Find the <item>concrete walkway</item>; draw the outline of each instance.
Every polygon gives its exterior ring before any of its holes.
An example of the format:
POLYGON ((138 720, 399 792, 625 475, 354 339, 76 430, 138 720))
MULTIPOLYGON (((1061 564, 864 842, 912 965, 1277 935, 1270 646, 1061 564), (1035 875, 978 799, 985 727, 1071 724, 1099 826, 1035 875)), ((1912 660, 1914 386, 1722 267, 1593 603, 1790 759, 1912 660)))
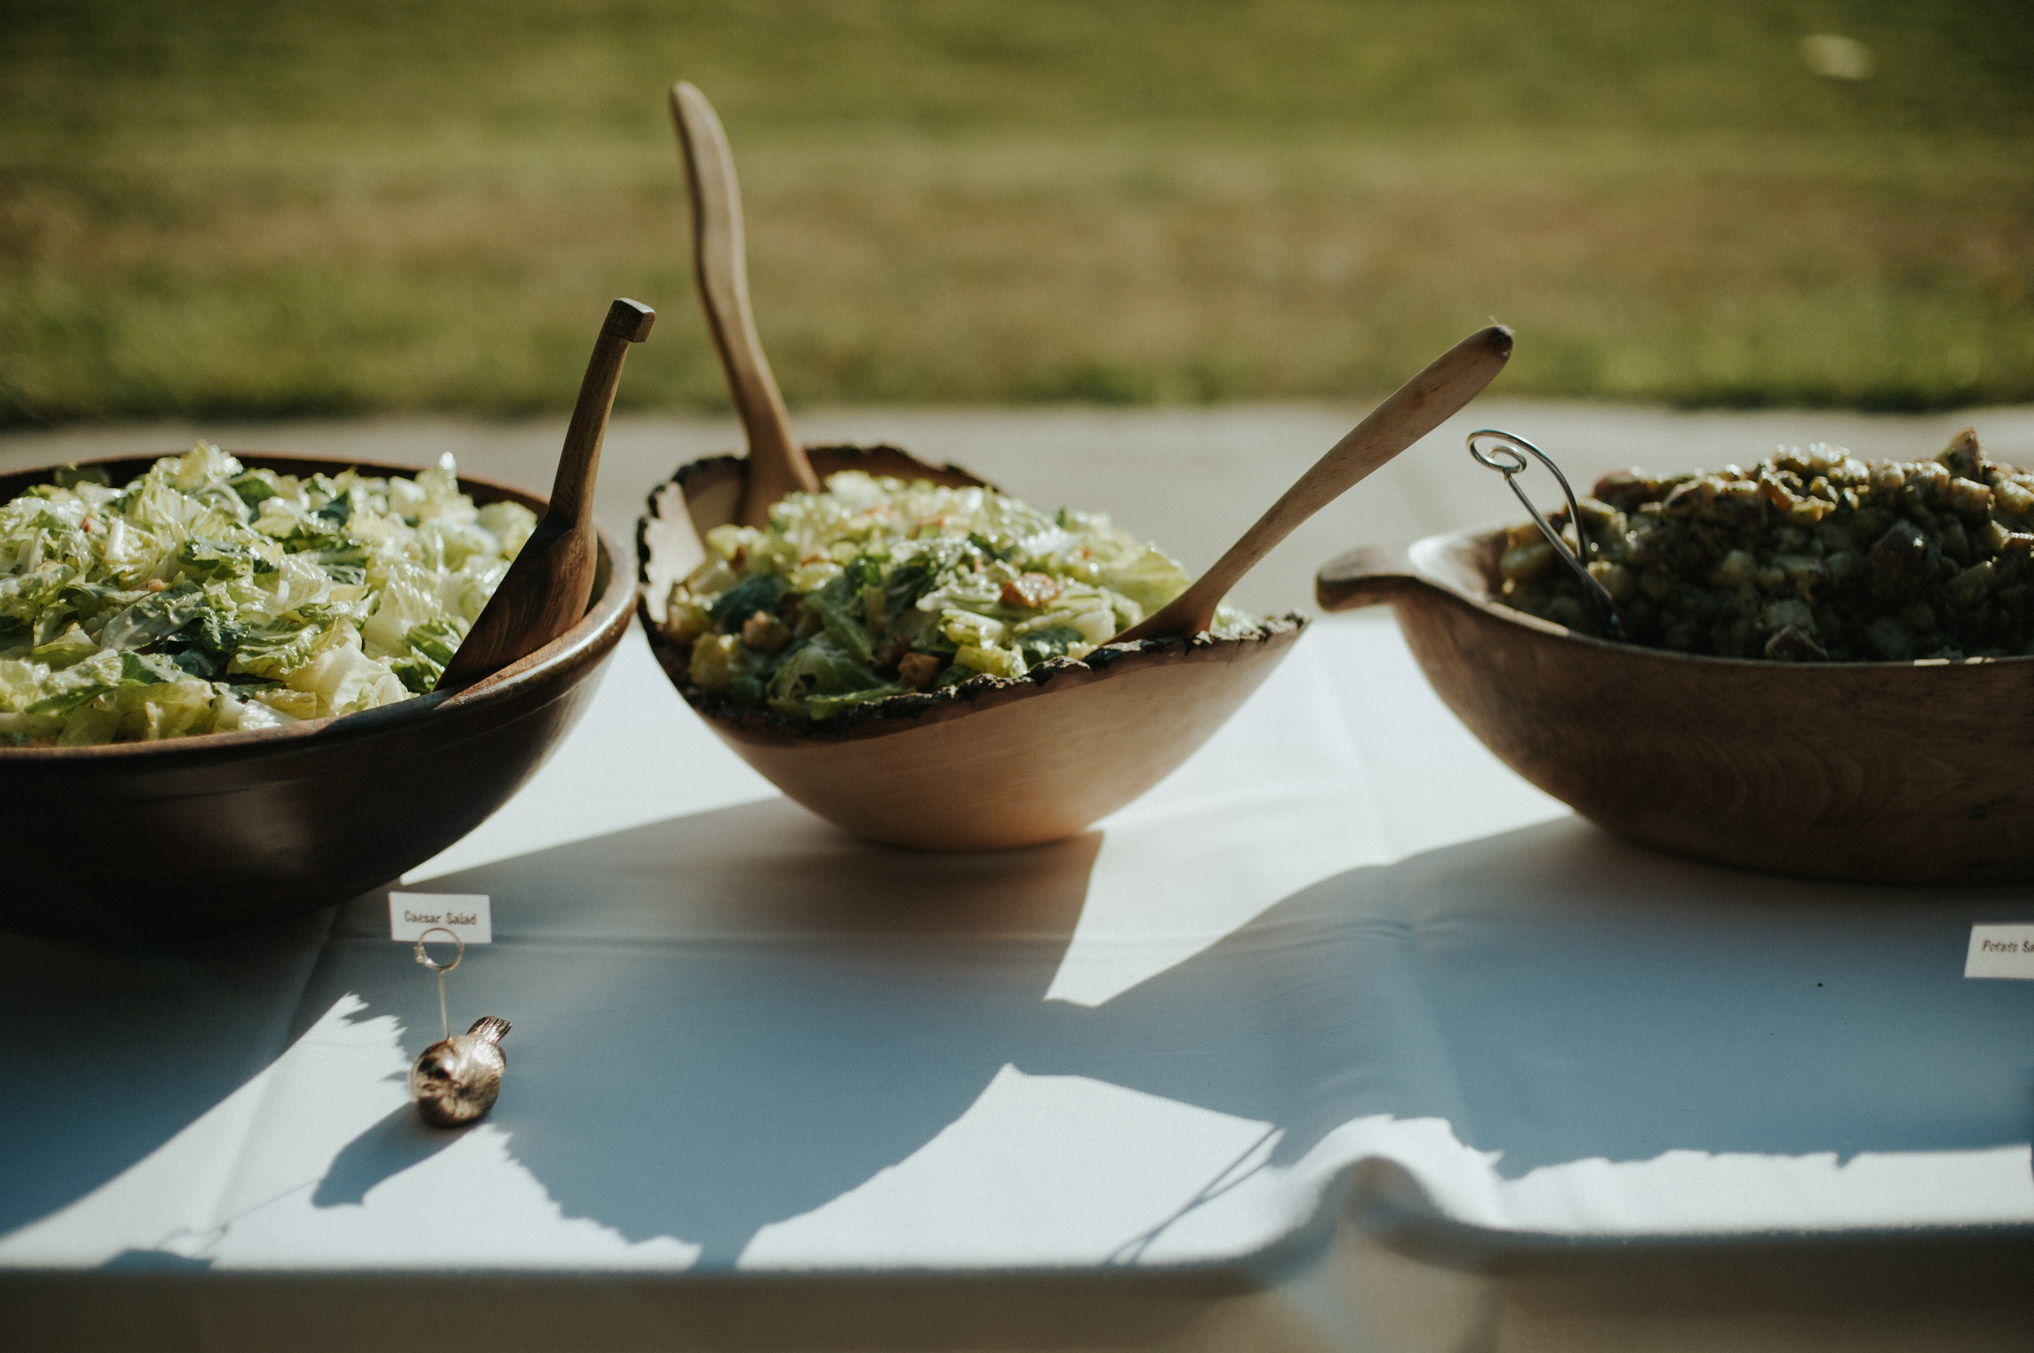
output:
MULTIPOLYGON (((952 461, 1042 506, 1070 505, 1111 512, 1118 522, 1163 544, 1196 570, 1206 565, 1319 455, 1367 411, 1367 405, 1279 404, 1161 409, 860 408, 800 411, 794 423, 806 442, 889 441, 933 462, 952 461)), ((1582 492, 1602 472, 1635 464, 1658 470, 1753 462, 1778 444, 1839 443, 1860 454, 1916 457, 1937 451, 1958 428, 1973 424, 1991 454, 2020 464, 2034 463, 2034 406, 1917 416, 1788 411, 1686 413, 1656 408, 1484 399, 1302 528, 1238 588, 1234 601, 1258 610, 1311 609, 1311 574, 1327 558, 1356 545, 1523 519, 1498 475, 1473 465, 1462 448, 1464 432, 1494 425, 1533 439, 1559 461, 1582 492)), ((178 450, 202 434, 226 445, 417 464, 451 451, 464 470, 540 489, 548 487, 565 421, 563 417, 498 424, 424 417, 205 426, 183 423, 0 433, 0 469, 178 450)), ((613 421, 604 456, 596 514, 619 546, 631 548, 634 520, 647 492, 686 460, 739 448, 739 429, 732 418, 629 416, 613 421)), ((1559 491, 1542 475, 1532 483, 1538 501, 1551 505, 1559 491)))

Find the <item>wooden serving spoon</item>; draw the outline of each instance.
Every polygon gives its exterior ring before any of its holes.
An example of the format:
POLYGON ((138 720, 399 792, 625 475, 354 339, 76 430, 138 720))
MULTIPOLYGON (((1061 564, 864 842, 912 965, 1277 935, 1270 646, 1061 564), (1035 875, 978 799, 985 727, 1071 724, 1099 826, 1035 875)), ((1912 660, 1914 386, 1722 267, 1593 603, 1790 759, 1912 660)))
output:
POLYGON ((605 430, 628 348, 649 336, 655 311, 631 299, 616 299, 611 305, 596 341, 571 417, 547 509, 437 682, 436 691, 455 690, 486 677, 558 637, 586 612, 594 579, 597 547, 593 516, 594 487, 605 430))
POLYGON ((821 486, 804 450, 792 436, 786 407, 758 338, 748 293, 742 211, 733 160, 722 124, 704 93, 683 80, 670 89, 670 108, 686 167, 693 213, 695 270, 702 304, 746 437, 748 449, 747 482, 737 520, 753 527, 767 527, 769 507, 790 491, 817 491, 821 486))
POLYGON ((1260 559, 1302 523, 1463 407, 1501 371, 1513 348, 1513 334, 1504 325, 1490 325, 1461 341, 1405 384, 1331 448, 1200 578, 1159 611, 1111 639, 1112 644, 1170 638, 1186 639, 1210 629, 1219 602, 1260 559))

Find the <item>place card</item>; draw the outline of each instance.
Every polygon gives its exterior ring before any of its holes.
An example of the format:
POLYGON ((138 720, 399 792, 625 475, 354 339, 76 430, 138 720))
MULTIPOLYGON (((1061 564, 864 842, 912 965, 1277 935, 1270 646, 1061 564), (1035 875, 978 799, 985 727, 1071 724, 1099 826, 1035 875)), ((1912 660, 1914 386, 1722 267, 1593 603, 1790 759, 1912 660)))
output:
MULTIPOLYGON (((391 892, 389 896, 391 940, 415 942, 431 931, 449 931, 466 944, 485 944, 491 942, 490 896, 486 895, 461 895, 391 892)), ((433 939, 446 939, 442 933, 433 939)))
POLYGON ((2034 923, 2012 924, 1976 924, 1972 928, 1964 975, 1968 978, 2034 979, 2034 923))

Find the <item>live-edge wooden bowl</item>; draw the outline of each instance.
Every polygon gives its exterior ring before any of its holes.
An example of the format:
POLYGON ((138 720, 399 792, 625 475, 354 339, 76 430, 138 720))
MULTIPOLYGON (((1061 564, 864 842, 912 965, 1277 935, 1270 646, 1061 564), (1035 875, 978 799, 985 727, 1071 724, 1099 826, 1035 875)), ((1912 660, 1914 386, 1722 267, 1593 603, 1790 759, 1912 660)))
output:
MULTIPOLYGON (((865 838, 924 850, 1006 849, 1062 839, 1131 801, 1176 768, 1226 720, 1291 648, 1305 622, 1296 616, 1271 621, 1257 638, 1103 646, 1080 662, 1052 661, 1015 680, 981 676, 937 694, 891 697, 804 729, 767 714, 739 712, 690 683, 687 646, 665 639, 659 625, 669 587, 704 559, 703 534, 734 518, 745 482, 746 462, 730 455, 690 463, 652 493, 639 529, 643 618, 653 652, 680 693, 731 748, 793 800, 865 838)), ((926 465, 894 447, 808 447, 821 478, 846 468, 961 487, 982 482, 957 467, 926 465)))
POLYGON ((1591 638, 1509 608, 1496 600, 1501 534, 1465 533, 1355 551, 1328 563, 1317 576, 1317 600, 1328 611, 1390 603, 1413 654, 1440 697, 1493 752, 1522 776, 1614 833, 1649 846, 1709 861, 1790 875, 1881 883, 1976 884, 2034 881, 2034 657, 1948 662, 1796 664, 1693 656, 1591 638))
MULTIPOLYGON (((0 747, 0 838, 8 883, 0 892, 0 926, 46 934, 121 937, 197 932, 257 923, 334 904, 395 878, 476 827, 522 785, 579 717, 632 617, 633 585, 604 537, 590 610, 561 637, 496 674, 450 696, 431 694, 360 713, 261 729, 150 742, 64 748, 0 747)), ((236 450, 243 463, 299 475, 356 468, 375 474, 415 474, 416 467, 236 450)), ((478 502, 513 499, 542 514, 544 499, 485 479, 461 477, 461 487, 478 502)), ((0 501, 48 479, 57 466, 0 475, 0 501)), ((92 461, 119 483, 143 471, 154 457, 92 461)))

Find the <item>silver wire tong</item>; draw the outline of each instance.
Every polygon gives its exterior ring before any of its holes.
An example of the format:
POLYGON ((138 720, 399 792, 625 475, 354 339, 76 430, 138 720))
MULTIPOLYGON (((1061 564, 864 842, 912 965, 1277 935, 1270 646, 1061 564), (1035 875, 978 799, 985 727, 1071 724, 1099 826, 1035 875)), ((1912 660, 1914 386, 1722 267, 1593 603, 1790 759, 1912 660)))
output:
POLYGON ((1580 581, 1591 605, 1614 638, 1623 638, 1624 628, 1616 604, 1603 584, 1590 573, 1587 564, 1596 547, 1581 527, 1579 503, 1567 479, 1556 463, 1530 441, 1501 430, 1485 428, 1469 433, 1465 441, 1470 454, 1479 464, 1503 474, 1506 483, 1555 552, 1580 581), (1577 544, 1573 548, 1539 510, 1516 479, 1528 467, 1527 453, 1553 474, 1565 497, 1577 544), (1478 445, 1481 438, 1496 444, 1489 451, 1478 445))

